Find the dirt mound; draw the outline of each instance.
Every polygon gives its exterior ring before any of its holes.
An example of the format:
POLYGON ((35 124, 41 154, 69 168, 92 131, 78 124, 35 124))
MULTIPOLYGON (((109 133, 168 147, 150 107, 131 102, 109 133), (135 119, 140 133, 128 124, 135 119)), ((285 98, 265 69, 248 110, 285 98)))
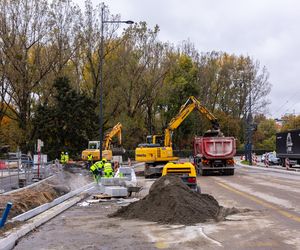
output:
POLYGON ((179 177, 175 176, 163 176, 156 181, 149 190, 149 194, 142 199, 118 210, 109 216, 112 217, 121 217, 127 219, 139 219, 167 224, 180 224, 189 225, 206 221, 211 219, 218 220, 218 215, 221 208, 213 196, 206 194, 200 194, 193 191, 183 183, 179 177))

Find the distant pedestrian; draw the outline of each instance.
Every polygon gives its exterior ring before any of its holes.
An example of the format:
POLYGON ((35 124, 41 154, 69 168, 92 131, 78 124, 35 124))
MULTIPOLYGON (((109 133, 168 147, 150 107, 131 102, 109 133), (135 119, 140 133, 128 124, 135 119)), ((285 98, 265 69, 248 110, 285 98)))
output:
POLYGON ((65 164, 65 154, 62 150, 60 158, 60 162, 61 164, 65 164))
POLYGON ((90 152, 90 154, 88 154, 87 158, 88 164, 88 168, 90 168, 93 164, 93 156, 90 152))
POLYGON ((67 151, 65 154, 65 163, 68 163, 69 161, 69 155, 67 151))

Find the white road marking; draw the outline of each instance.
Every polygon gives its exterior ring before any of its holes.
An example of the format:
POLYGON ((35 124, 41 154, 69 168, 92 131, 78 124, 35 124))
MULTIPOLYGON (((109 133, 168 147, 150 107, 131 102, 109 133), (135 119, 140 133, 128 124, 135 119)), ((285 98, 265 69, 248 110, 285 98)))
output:
POLYGON ((177 244, 195 240, 200 239, 201 237, 205 240, 218 246, 222 246, 222 244, 216 240, 211 238, 203 232, 203 230, 202 226, 198 225, 192 226, 161 226, 156 225, 152 226, 149 226, 145 228, 144 229, 144 234, 148 236, 149 240, 154 243, 158 243, 158 245, 162 245, 163 246, 168 247, 172 244, 177 244))

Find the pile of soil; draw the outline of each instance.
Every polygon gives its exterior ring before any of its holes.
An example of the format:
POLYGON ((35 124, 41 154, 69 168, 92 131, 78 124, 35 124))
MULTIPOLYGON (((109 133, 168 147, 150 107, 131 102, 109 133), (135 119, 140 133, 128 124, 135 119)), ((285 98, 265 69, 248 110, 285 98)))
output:
POLYGON ((125 207, 120 208, 120 209, 108 217, 121 217, 127 219, 140 219, 148 221, 152 221, 165 224, 178 224, 189 225, 204 222, 208 220, 219 220, 219 214, 222 209, 213 196, 206 194, 201 194, 193 191, 186 185, 182 181, 178 176, 163 176, 156 181, 151 187, 149 191, 149 194, 139 201, 132 203, 125 207))

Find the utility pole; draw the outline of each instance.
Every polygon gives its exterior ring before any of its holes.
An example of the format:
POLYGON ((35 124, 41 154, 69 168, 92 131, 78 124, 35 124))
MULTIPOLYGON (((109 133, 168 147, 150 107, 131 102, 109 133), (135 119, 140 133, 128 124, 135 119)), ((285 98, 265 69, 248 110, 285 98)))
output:
POLYGON ((103 136, 103 62, 104 58, 103 60, 104 41, 104 37, 103 33, 104 29, 104 5, 101 9, 101 32, 100 51, 100 66, 99 64, 100 70, 100 143, 99 147, 100 155, 100 160, 102 160, 102 154, 103 136))
POLYGON ((247 122, 248 126, 247 130, 248 138, 248 157, 249 165, 252 165, 252 144, 253 128, 253 120, 251 106, 251 95, 250 93, 249 101, 250 105, 249 108, 249 112, 247 122))
POLYGON ((249 109, 247 118, 246 123, 246 142, 247 142, 245 146, 246 158, 246 159, 249 163, 249 165, 252 165, 252 156, 253 132, 257 130, 257 124, 254 124, 253 122, 252 109, 252 98, 251 93, 252 91, 251 86, 250 84, 249 99, 249 109))
POLYGON ((100 69, 99 74, 100 72, 99 80, 100 78, 100 119, 99 117, 100 125, 100 143, 99 147, 100 155, 100 160, 102 160, 102 155, 103 149, 102 151, 103 141, 103 75, 104 55, 104 24, 109 23, 118 23, 133 24, 134 22, 130 20, 124 21, 114 21, 104 20, 104 18, 105 6, 103 5, 101 9, 101 36, 100 47, 100 51, 99 55, 100 59, 99 65, 100 69))

